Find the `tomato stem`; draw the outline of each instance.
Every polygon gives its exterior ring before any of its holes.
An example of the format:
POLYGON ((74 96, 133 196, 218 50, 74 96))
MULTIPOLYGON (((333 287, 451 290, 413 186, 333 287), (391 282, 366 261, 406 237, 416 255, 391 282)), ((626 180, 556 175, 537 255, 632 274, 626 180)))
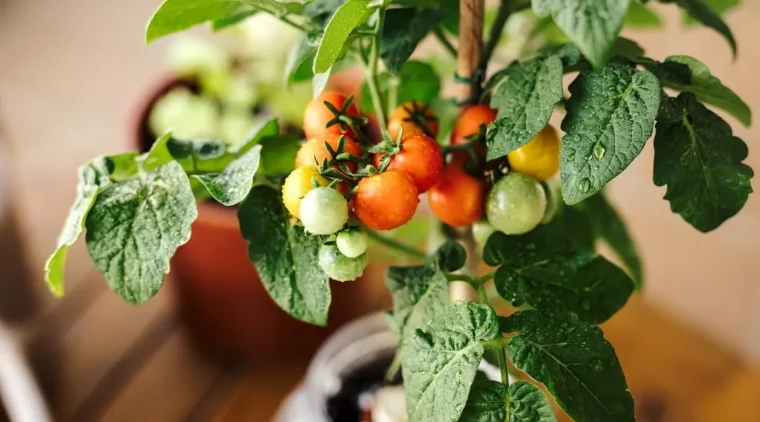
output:
POLYGON ((375 231, 367 229, 366 231, 369 238, 374 240, 400 252, 404 253, 412 257, 424 260, 427 256, 424 252, 416 248, 397 241, 389 237, 382 235, 375 231))
POLYGON ((457 53, 456 49, 451 42, 446 36, 440 26, 434 27, 434 34, 439 41, 446 50, 448 52, 454 57, 456 57, 457 53))
POLYGON ((368 59, 365 68, 367 83, 369 89, 379 126, 382 128, 386 127, 385 109, 378 85, 377 70, 379 55, 379 48, 381 41, 385 15, 385 1, 383 1, 381 6, 378 10, 378 17, 375 29, 375 33, 370 50, 368 59))

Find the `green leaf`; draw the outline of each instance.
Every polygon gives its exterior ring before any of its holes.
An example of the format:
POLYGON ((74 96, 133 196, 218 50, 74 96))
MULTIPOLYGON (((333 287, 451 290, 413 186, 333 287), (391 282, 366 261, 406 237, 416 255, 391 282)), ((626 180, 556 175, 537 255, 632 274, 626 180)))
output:
MULTIPOLYGON (((439 96, 441 88, 441 82, 439 76, 430 64, 414 60, 410 60, 405 63, 398 76, 393 76, 387 72, 381 73, 378 77, 378 82, 380 94, 386 99, 392 84, 397 84, 397 103, 400 104, 410 101, 418 101, 428 105, 439 96)), ((375 111, 373 106, 369 89, 365 81, 362 85, 360 102, 359 106, 362 111, 369 112, 375 111)))
POLYGON ((301 146, 299 137, 295 135, 282 135, 280 136, 273 136, 262 139, 260 143, 262 147, 261 158, 261 163, 258 172, 263 174, 274 175, 290 173, 296 167, 294 165, 297 152, 301 146))
POLYGON ((673 2, 679 5, 690 16, 704 25, 713 29, 722 35, 727 41, 731 47, 734 57, 737 53, 737 48, 736 41, 730 29, 722 19, 719 14, 710 7, 702 0, 670 0, 662 2, 668 3, 673 2))
POLYGON ((403 267, 391 267, 387 270, 385 283, 391 294, 393 305, 393 317, 402 343, 412 336, 415 330, 427 328, 429 324, 438 319, 446 312, 449 304, 448 280, 436 264, 430 265, 403 267))
POLYGON ((583 208, 585 201, 578 204, 570 206, 565 204, 564 202, 558 203, 558 208, 556 214, 546 226, 549 231, 570 240, 578 248, 584 250, 594 250, 596 238, 596 233, 590 217, 583 208))
POLYGON ((258 168, 261 155, 261 146, 257 145, 244 154, 227 165, 223 171, 218 173, 196 176, 207 189, 214 199, 226 206, 234 205, 244 200, 251 188, 253 182, 253 178, 258 168))
POLYGON ((573 204, 591 196, 602 189, 604 185, 621 173, 641 151, 652 132, 660 103, 660 87, 657 79, 651 72, 611 63, 602 69, 582 72, 569 88, 571 96, 566 105, 567 113, 561 127, 566 133, 560 145, 560 169, 563 197, 566 203, 573 204))
POLYGON ((751 126, 751 111, 748 105, 735 93, 710 73, 709 68, 697 59, 687 56, 670 56, 663 63, 655 68, 655 72, 664 86, 684 92, 690 92, 696 95, 699 101, 713 105, 728 112, 746 126, 751 126))
POLYGON ((108 185, 110 180, 97 171, 90 163, 80 167, 78 171, 78 182, 75 200, 69 211, 58 239, 56 249, 46 262, 45 267, 45 279, 52 293, 58 297, 63 296, 64 288, 65 267, 68 249, 79 237, 83 231, 86 218, 97 197, 100 188, 108 185))
POLYGON ((216 32, 237 24, 243 21, 254 14, 258 13, 258 10, 244 10, 238 14, 225 18, 214 20, 211 23, 212 30, 216 32))
POLYGON ((620 37, 616 40, 614 48, 614 55, 622 57, 629 59, 636 59, 641 57, 644 55, 644 51, 642 47, 636 42, 626 38, 620 37))
POLYGON ((578 47, 593 66, 600 69, 606 63, 629 8, 630 0, 532 0, 533 11, 539 16, 545 16, 551 14, 554 21, 578 47))
POLYGON ((315 74, 326 73, 340 56, 346 42, 351 32, 367 20, 372 11, 368 6, 367 0, 349 0, 341 6, 340 6, 330 20, 326 27, 321 41, 316 54, 313 69, 315 74))
POLYGON ((410 422, 434 420, 444 422, 458 420, 465 406, 470 388, 484 353, 484 346, 480 343, 495 340, 501 336, 494 311, 489 306, 470 302, 458 302, 449 306, 447 310, 428 331, 416 330, 411 338, 407 339, 402 350, 403 362, 402 366, 406 397, 407 410, 410 422))
MULTIPOLYGON (((721 16, 730 10, 740 5, 741 1, 739 0, 704 0, 704 3, 716 13, 721 16)), ((685 13, 684 18, 684 24, 688 26, 698 23, 691 15, 685 13)))
POLYGON ((491 100, 491 107, 498 110, 497 118, 488 128, 486 140, 488 148, 487 159, 491 160, 501 157, 527 143, 549 123, 555 104, 562 99, 563 88, 562 84, 563 62, 556 54, 545 58, 537 58, 511 67, 508 71, 508 79, 497 88, 491 100))
POLYGON ((630 235, 624 222, 618 213, 602 192, 589 198, 581 203, 594 227, 596 232, 612 249, 620 259, 631 274, 637 290, 642 288, 643 277, 642 264, 635 243, 630 235))
POLYGON ((312 67, 313 62, 316 55, 317 48, 312 45, 307 35, 302 34, 297 41, 293 43, 286 62, 285 70, 286 82, 288 85, 292 83, 311 79, 314 75, 312 67))
POLYGON ((662 20, 659 14, 658 14, 650 8, 645 5, 640 3, 636 0, 632 0, 624 20, 626 26, 642 28, 658 28, 662 26, 662 20))
POLYGON ((287 3, 271 0, 165 0, 149 21, 146 31, 146 43, 166 35, 184 30, 196 25, 209 21, 223 21, 235 18, 249 12, 262 11, 281 17, 291 13, 297 13, 304 7, 298 2, 287 3))
POLYGON ((109 287, 129 303, 140 304, 154 296, 162 285, 164 276, 169 270, 169 262, 178 247, 185 243, 190 237, 191 225, 197 216, 195 203, 188 178, 179 163, 170 162, 151 172, 145 172, 139 177, 106 186, 97 196, 87 216, 85 224, 87 230, 86 239, 88 251, 100 272, 104 275, 109 287))
POLYGON ((494 276, 496 289, 502 297, 516 305, 527 304, 540 311, 553 312, 574 312, 587 322, 600 323, 605 321, 623 307, 633 291, 633 282, 622 270, 591 250, 578 249, 570 240, 554 235, 545 227, 540 227, 524 235, 508 236, 499 232, 492 234, 484 248, 483 259, 490 266, 500 265, 494 276))
MULTIPOLYGON (((488 379, 482 372, 478 372, 472 384, 468 397, 466 405, 458 422, 503 422, 507 421, 507 402, 508 388, 502 383, 488 379)), ((533 422, 527 419, 523 422, 533 422)))
POLYGON ((700 104, 692 93, 681 93, 678 98, 681 106, 681 119, 674 122, 659 121, 657 125, 657 132, 655 137, 654 182, 657 186, 668 185, 665 197, 670 203, 672 211, 679 214, 699 231, 706 232, 713 230, 735 214, 743 207, 752 191, 750 180, 753 175, 752 169, 741 162, 748 156, 747 145, 737 137, 733 136, 731 128, 723 119, 700 104))
POLYGON ((323 92, 327 85, 330 76, 332 71, 332 66, 326 72, 314 74, 312 80, 312 94, 315 99, 318 96, 323 92))
POLYGON ((525 381, 518 381, 511 384, 508 389, 509 397, 509 422, 555 422, 556 420, 552 407, 544 393, 534 385, 525 381))
POLYGON ((331 297, 328 277, 318 266, 318 250, 322 243, 320 237, 307 235, 302 227, 290 225, 290 215, 282 203, 281 194, 277 189, 266 185, 259 185, 254 187, 239 209, 238 215, 242 235, 248 243, 249 258, 254 263, 265 288, 274 301, 286 312, 299 320, 318 325, 326 326, 331 297))
POLYGON ((323 27, 329 22, 330 18, 334 15, 338 8, 346 2, 346 0, 321 0, 315 1, 305 2, 306 4, 303 11, 303 14, 309 17, 315 23, 323 27))
POLYGON ((404 64, 411 56, 417 46, 434 27, 439 23, 443 16, 443 11, 429 9, 397 8, 386 11, 385 24, 382 30, 380 49, 380 55, 386 67, 391 74, 398 75, 404 64))
POLYGON ((443 271, 451 272, 459 270, 465 265, 467 254, 465 248, 459 243, 453 240, 449 240, 439 247, 434 256, 434 260, 443 271))
POLYGON ((502 331, 509 332, 518 331, 506 349, 515 366, 546 386, 559 405, 573 420, 581 422, 634 422, 633 400, 627 386, 625 378, 613 348, 604 338, 600 328, 582 321, 575 314, 547 314, 534 311, 522 311, 500 321, 502 331))

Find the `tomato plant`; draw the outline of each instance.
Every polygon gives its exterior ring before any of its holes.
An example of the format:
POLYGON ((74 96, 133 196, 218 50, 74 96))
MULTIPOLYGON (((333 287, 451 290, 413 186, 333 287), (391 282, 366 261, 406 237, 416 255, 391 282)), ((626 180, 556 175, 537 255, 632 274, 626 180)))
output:
MULTIPOLYGON (((419 265, 389 268, 386 282, 395 303, 389 317, 397 339, 409 421, 459 421, 550 422, 556 420, 546 391, 571 419, 581 422, 627 422, 635 420, 633 399, 615 352, 597 325, 612 317, 643 284, 641 260, 623 219, 604 193, 604 187, 630 165, 654 134, 654 184, 663 188, 671 209, 700 232, 711 232, 740 211, 751 193, 753 172, 745 163, 747 147, 715 108, 748 127, 752 110, 697 59, 682 55, 656 60, 634 41, 618 36, 622 27, 649 11, 649 2, 570 0, 506 0, 494 2, 486 38, 482 37, 484 0, 440 1, 244 1, 194 0, 191 14, 185 0, 164 0, 147 27, 148 42, 207 21, 217 30, 257 13, 268 13, 302 33, 288 58, 287 83, 311 81, 314 98, 304 111, 304 141, 281 131, 277 119, 260 122, 241 143, 163 135, 146 151, 96 157, 80 168, 76 197, 53 254, 45 265, 45 278, 54 294, 61 296, 67 250, 85 230, 88 252, 112 289, 130 303, 141 304, 158 292, 175 251, 190 237, 197 201, 211 198, 226 206, 237 206, 241 231, 266 291, 287 313, 308 323, 325 325, 331 297, 329 279, 345 281, 360 277, 368 263, 367 238, 419 260, 419 265), (430 225, 445 242, 429 256, 413 245, 375 231, 397 229, 411 220, 425 191, 436 223, 430 225), (331 83, 342 81, 341 68, 357 64, 365 73, 361 108, 349 93, 324 90, 331 83), (418 45, 430 35, 446 53, 428 62, 410 59, 418 45), (469 282, 478 299, 449 303, 448 282, 469 282), (456 86, 459 117, 450 98, 442 98, 440 72, 455 68, 448 76, 456 86), (497 316, 490 300, 495 293, 519 309, 509 316, 497 316), (479 369, 487 351, 495 361, 500 374, 492 379, 479 369), (478 253, 495 272, 478 276, 471 264, 478 253), (617 256, 618 265, 595 252, 601 241, 617 256), (509 365, 525 373, 527 381, 510 381, 509 365), (562 137, 549 123, 553 116, 561 118, 562 137), (549 181, 558 174, 560 201, 549 181), (519 25, 521 33, 501 37, 519 25), (450 143, 439 147, 439 134, 450 143)), ((723 36, 736 54, 736 40, 717 12, 704 0, 658 1, 679 7, 723 36)), ((177 96, 155 118, 155 128, 187 97, 177 96)), ((215 114, 213 104, 187 104, 195 117, 215 114)), ((192 119, 192 134, 215 134, 204 127, 205 119, 192 119)), ((245 111, 234 127, 251 121, 245 111)))

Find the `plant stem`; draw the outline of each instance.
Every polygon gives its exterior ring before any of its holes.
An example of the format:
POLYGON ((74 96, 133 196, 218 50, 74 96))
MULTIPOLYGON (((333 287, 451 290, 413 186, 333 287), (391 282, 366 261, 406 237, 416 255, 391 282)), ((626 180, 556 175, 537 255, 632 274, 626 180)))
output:
POLYGON ((457 53, 456 49, 439 26, 436 26, 433 31, 436 37, 445 49, 454 57, 456 57, 457 53))
POLYGON ((501 0, 497 15, 492 26, 491 27, 487 44, 485 45, 482 60, 480 66, 481 70, 485 73, 489 62, 501 37, 505 25, 512 11, 510 0, 501 0))
POLYGON ((378 123, 381 128, 386 128, 385 109, 378 85, 377 71, 379 55, 379 47, 381 40, 385 14, 385 1, 378 9, 378 17, 375 29, 375 34, 373 39, 365 69, 367 82, 376 116, 378 123))
POLYGON ((507 363, 505 347, 503 346, 496 350, 501 376, 501 381, 505 386, 509 387, 509 379, 507 363))
POLYGON ((402 243, 383 235, 382 235, 375 231, 371 230, 366 230, 368 237, 385 245, 391 248, 404 253, 415 258, 424 259, 428 256, 424 252, 413 247, 402 243))
POLYGON ((304 32, 309 32, 308 28, 307 28, 301 24, 298 23, 291 20, 286 16, 283 16, 279 18, 282 22, 287 24, 292 27, 300 30, 304 32))

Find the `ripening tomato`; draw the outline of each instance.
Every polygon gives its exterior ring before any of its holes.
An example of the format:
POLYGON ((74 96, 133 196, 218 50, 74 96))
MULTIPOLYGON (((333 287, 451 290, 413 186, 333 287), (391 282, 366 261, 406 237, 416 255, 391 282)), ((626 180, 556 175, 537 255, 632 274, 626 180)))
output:
POLYGON ((285 179, 282 189, 283 202, 290 214, 297 218, 300 218, 300 206, 303 197, 315 187, 314 182, 321 186, 327 186, 329 181, 320 175, 316 166, 311 165, 298 168, 291 172, 289 176, 285 179))
POLYGON ((432 109, 419 102, 406 102, 395 109, 389 118, 387 129, 392 139, 396 140, 400 131, 403 129, 403 137, 411 136, 415 134, 426 134, 434 139, 437 137, 439 128, 439 121, 432 109))
POLYGON ((542 185, 531 176, 514 171, 510 171, 507 175, 498 180, 489 193, 486 208, 486 212, 489 223, 498 230, 506 234, 515 235, 526 233, 534 229, 542 220, 545 214, 547 206, 547 198, 542 185))
POLYGON ((350 258, 355 258, 365 253, 368 247, 368 237, 366 233, 360 229, 356 228, 348 228, 350 229, 343 230, 339 232, 336 238, 336 245, 339 251, 344 255, 350 258))
POLYGON ((343 282, 353 280, 361 276, 368 264, 369 259, 366 253, 361 254, 356 257, 349 257, 343 254, 335 244, 323 244, 318 251, 318 263, 320 267, 331 279, 343 282))
MULTIPOLYGON (((324 159, 329 160, 333 158, 325 145, 326 141, 336 152, 339 145, 341 135, 333 134, 329 134, 324 137, 310 139, 301 146, 296 156, 295 167, 298 168, 304 166, 312 166, 321 165, 324 159)), ((344 147, 344 152, 358 156, 362 156, 362 150, 358 143, 348 136, 345 136, 344 147)), ((357 167, 356 163, 350 162, 348 166, 354 173, 357 167)))
MULTIPOLYGON (((390 157, 390 163, 387 169, 400 171, 409 175, 415 183, 418 193, 424 193, 434 185, 438 179, 443 167, 443 159, 439 145, 431 138, 423 134, 417 134, 409 137, 405 137, 400 144, 401 151, 390 157)), ((386 154, 379 153, 374 155, 374 164, 379 169, 386 154)))
POLYGON ((379 174, 362 179, 357 186, 357 190, 352 199, 355 213, 361 222, 371 229, 380 230, 391 230, 404 224, 412 218, 419 202, 417 189, 412 179, 405 173, 394 170, 390 170, 379 174))
POLYGON ((509 153, 507 157, 511 169, 532 176, 539 181, 543 181, 556 174, 559 168, 559 155, 560 139, 558 134, 553 126, 548 125, 525 145, 518 149, 509 153))
POLYGON ((319 187, 311 190, 302 199, 299 210, 300 218, 306 232, 313 234, 324 235, 329 235, 337 232, 345 225, 348 220, 348 205, 346 199, 335 189, 328 187, 319 187))
POLYGON ((445 167, 441 176, 436 184, 428 192, 428 198, 432 212, 443 222, 451 226, 466 226, 474 223, 480 219, 483 215, 486 187, 484 182, 468 174, 457 165, 450 164, 445 167))
MULTIPOLYGON (((345 106, 348 96, 342 93, 334 91, 327 91, 314 98, 307 106, 304 112, 303 129, 307 138, 319 138, 324 137, 329 134, 334 134, 339 135, 344 133, 353 137, 353 133, 347 124, 335 124, 327 127, 327 124, 336 117, 335 113, 328 108, 324 103, 328 102, 339 111, 345 106)), ((350 117, 359 117, 359 111, 353 102, 347 109, 346 114, 350 117)))
MULTIPOLYGON (((469 137, 476 135, 480 132, 482 126, 487 126, 496 119, 497 111, 484 104, 477 104, 466 109, 459 117, 456 121, 451 133, 450 140, 451 145, 462 145, 471 142, 469 137)), ((481 163, 485 162, 486 154, 485 144, 482 142, 475 143, 475 150, 479 158, 481 163)), ((453 162, 465 163, 471 158, 466 151, 458 151, 453 154, 454 158, 453 162)))

